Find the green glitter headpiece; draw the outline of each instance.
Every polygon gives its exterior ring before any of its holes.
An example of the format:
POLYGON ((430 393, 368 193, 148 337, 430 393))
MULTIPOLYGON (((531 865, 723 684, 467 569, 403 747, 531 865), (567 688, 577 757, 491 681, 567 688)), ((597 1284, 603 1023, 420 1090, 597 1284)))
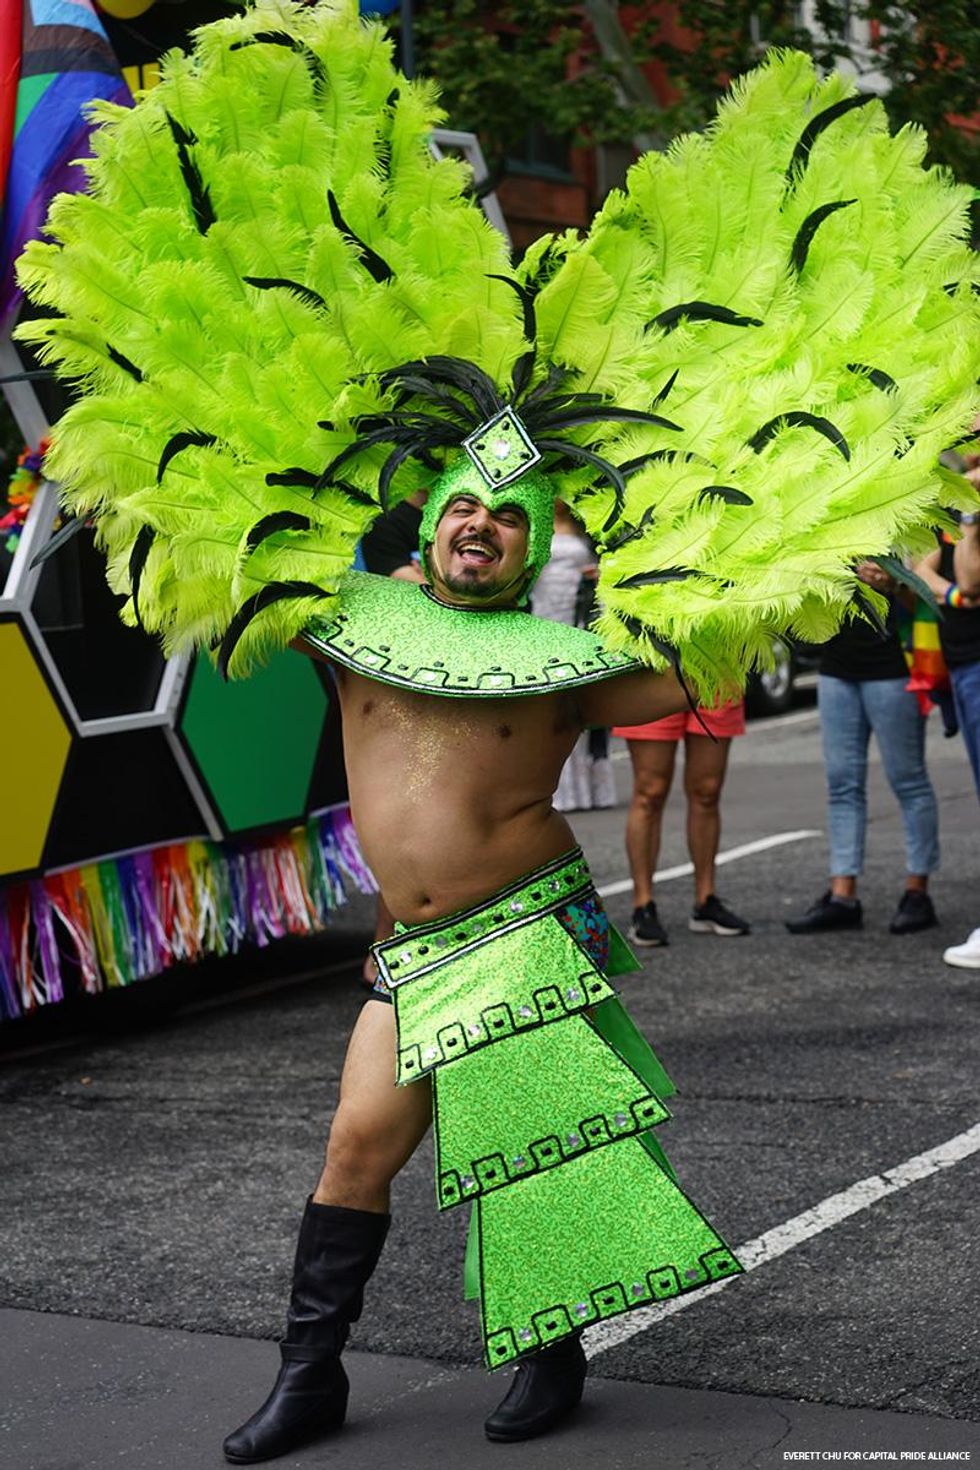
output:
MULTIPOLYGON (((550 478, 532 468, 518 471, 516 476, 508 476, 499 484, 488 483, 488 478, 467 447, 467 454, 460 457, 437 478, 429 493, 420 527, 419 545, 424 562, 445 509, 457 495, 471 495, 493 511, 505 505, 515 505, 526 515, 529 529, 528 544, 524 565, 530 575, 529 581, 537 577, 550 556, 556 487, 550 478)), ((532 463, 540 462, 541 455, 535 450, 532 463)), ((501 447, 506 441, 502 436, 495 440, 501 447)), ((489 435, 495 434, 491 425, 489 435)), ((511 410, 504 410, 511 417, 511 410)))
POLYGON ((525 566, 533 578, 541 571, 550 554, 556 486, 548 472, 588 466, 613 487, 615 498, 605 529, 621 518, 627 474, 634 466, 618 466, 568 436, 569 432, 603 423, 635 421, 676 430, 677 426, 657 414, 616 407, 595 394, 565 389, 566 372, 552 363, 545 379, 530 388, 537 356, 535 311, 532 293, 511 278, 497 277, 513 287, 522 300, 527 351, 517 360, 506 397, 477 363, 441 355, 406 363, 380 374, 380 387, 397 395, 391 412, 361 417, 354 424, 359 436, 326 467, 322 479, 331 480, 343 464, 363 451, 385 444, 393 446, 378 479, 379 500, 385 510, 394 474, 411 457, 437 468, 433 454, 458 446, 466 452, 436 477, 428 497, 420 531, 420 549, 424 558, 443 512, 454 495, 471 494, 492 509, 509 503, 521 507, 529 522, 529 543, 525 566))

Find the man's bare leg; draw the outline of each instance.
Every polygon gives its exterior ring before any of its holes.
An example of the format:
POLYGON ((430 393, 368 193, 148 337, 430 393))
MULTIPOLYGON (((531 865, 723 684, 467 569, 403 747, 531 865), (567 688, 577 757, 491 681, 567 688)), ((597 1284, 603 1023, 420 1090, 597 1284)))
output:
POLYGON ((653 897, 653 874, 659 853, 663 811, 672 782, 676 755, 676 742, 656 740, 627 741, 633 772, 633 788, 626 826, 626 846, 633 888, 633 908, 643 908, 653 897))
POLYGON ((716 742, 703 735, 687 735, 685 745, 684 783, 687 800, 687 838, 695 875, 695 903, 700 906, 714 893, 715 875, 715 862, 719 848, 721 827, 720 802, 731 742, 727 737, 716 742))
POLYGON ((330 1133, 324 1169, 313 1197, 315 1203, 380 1213, 388 1212, 390 1182, 415 1151, 430 1126, 432 1112, 430 1079, 424 1078, 401 1087, 395 1086, 396 1032, 393 1006, 377 999, 366 1001, 350 1038, 341 1081, 339 1102, 330 1133))

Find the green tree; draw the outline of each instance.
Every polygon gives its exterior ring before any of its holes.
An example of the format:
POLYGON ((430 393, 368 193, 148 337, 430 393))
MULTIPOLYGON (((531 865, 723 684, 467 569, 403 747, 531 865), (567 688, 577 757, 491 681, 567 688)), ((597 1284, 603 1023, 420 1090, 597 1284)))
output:
POLYGON ((916 121, 928 134, 931 161, 946 164, 965 180, 979 181, 977 137, 950 120, 975 115, 980 59, 980 28, 969 0, 914 0, 906 5, 883 0, 814 0, 811 26, 803 25, 804 6, 779 0, 677 0, 675 14, 690 36, 687 46, 663 38, 663 4, 651 2, 620 7, 616 0, 508 0, 496 5, 484 0, 415 0, 415 36, 418 70, 438 80, 452 125, 478 132, 492 171, 500 170, 506 157, 520 154, 528 129, 537 129, 562 142, 634 142, 638 148, 660 145, 676 132, 704 127, 729 81, 756 64, 769 46, 793 46, 808 51, 824 69, 840 61, 878 73, 893 126, 916 121), (664 62, 678 95, 672 104, 660 107, 641 68, 652 57, 664 62), (876 23, 879 36, 871 54, 860 43, 864 20, 876 23))
POLYGON ((652 12, 641 19, 633 40, 640 54, 657 56, 665 65, 680 95, 667 112, 664 123, 674 131, 701 127, 707 122, 726 83, 754 65, 769 46, 793 46, 811 52, 822 68, 849 62, 859 74, 873 72, 894 128, 913 121, 928 135, 930 162, 947 165, 962 179, 976 183, 980 174, 980 153, 975 134, 955 122, 976 114, 980 68, 980 31, 973 6, 960 0, 913 0, 905 5, 884 0, 815 0, 811 29, 801 23, 802 6, 773 0, 678 0, 677 17, 697 42, 691 48, 664 40, 652 12), (874 29, 873 41, 868 45, 868 22, 874 29))
POLYGON ((626 141, 649 126, 656 107, 651 93, 636 95, 623 86, 622 76, 631 58, 606 59, 597 48, 582 5, 563 0, 509 0, 492 5, 483 0, 416 0, 414 27, 417 72, 437 79, 451 127, 477 132, 492 175, 504 171, 507 158, 520 155, 529 131, 538 131, 560 143, 626 141))

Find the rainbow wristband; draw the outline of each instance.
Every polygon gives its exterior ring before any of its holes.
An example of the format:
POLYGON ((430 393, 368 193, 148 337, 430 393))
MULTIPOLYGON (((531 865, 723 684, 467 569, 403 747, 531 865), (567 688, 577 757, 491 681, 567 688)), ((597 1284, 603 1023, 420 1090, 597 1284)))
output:
POLYGON ((963 595, 960 589, 955 583, 951 583, 946 590, 944 601, 949 606, 960 609, 963 605, 963 595))

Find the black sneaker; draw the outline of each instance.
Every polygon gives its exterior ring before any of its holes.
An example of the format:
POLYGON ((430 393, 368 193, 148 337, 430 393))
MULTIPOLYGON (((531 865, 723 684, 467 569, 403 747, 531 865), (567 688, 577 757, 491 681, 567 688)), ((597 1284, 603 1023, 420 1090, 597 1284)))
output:
POLYGON ((634 909, 629 934, 630 939, 637 945, 643 947, 663 947, 669 944, 668 934, 659 920, 655 903, 651 901, 644 906, 634 909))
POLYGON ((785 921, 787 929, 793 934, 802 934, 861 928, 863 923, 863 914, 860 900, 835 897, 829 889, 799 918, 785 921))
POLYGON ((938 920, 931 898, 927 893, 914 890, 906 890, 903 894, 896 912, 889 926, 891 934, 910 934, 937 926, 938 920))
POLYGON ((695 905, 689 923, 689 929, 694 932, 712 933, 724 937, 747 935, 751 932, 749 923, 729 909, 716 895, 712 894, 702 905, 695 905))

